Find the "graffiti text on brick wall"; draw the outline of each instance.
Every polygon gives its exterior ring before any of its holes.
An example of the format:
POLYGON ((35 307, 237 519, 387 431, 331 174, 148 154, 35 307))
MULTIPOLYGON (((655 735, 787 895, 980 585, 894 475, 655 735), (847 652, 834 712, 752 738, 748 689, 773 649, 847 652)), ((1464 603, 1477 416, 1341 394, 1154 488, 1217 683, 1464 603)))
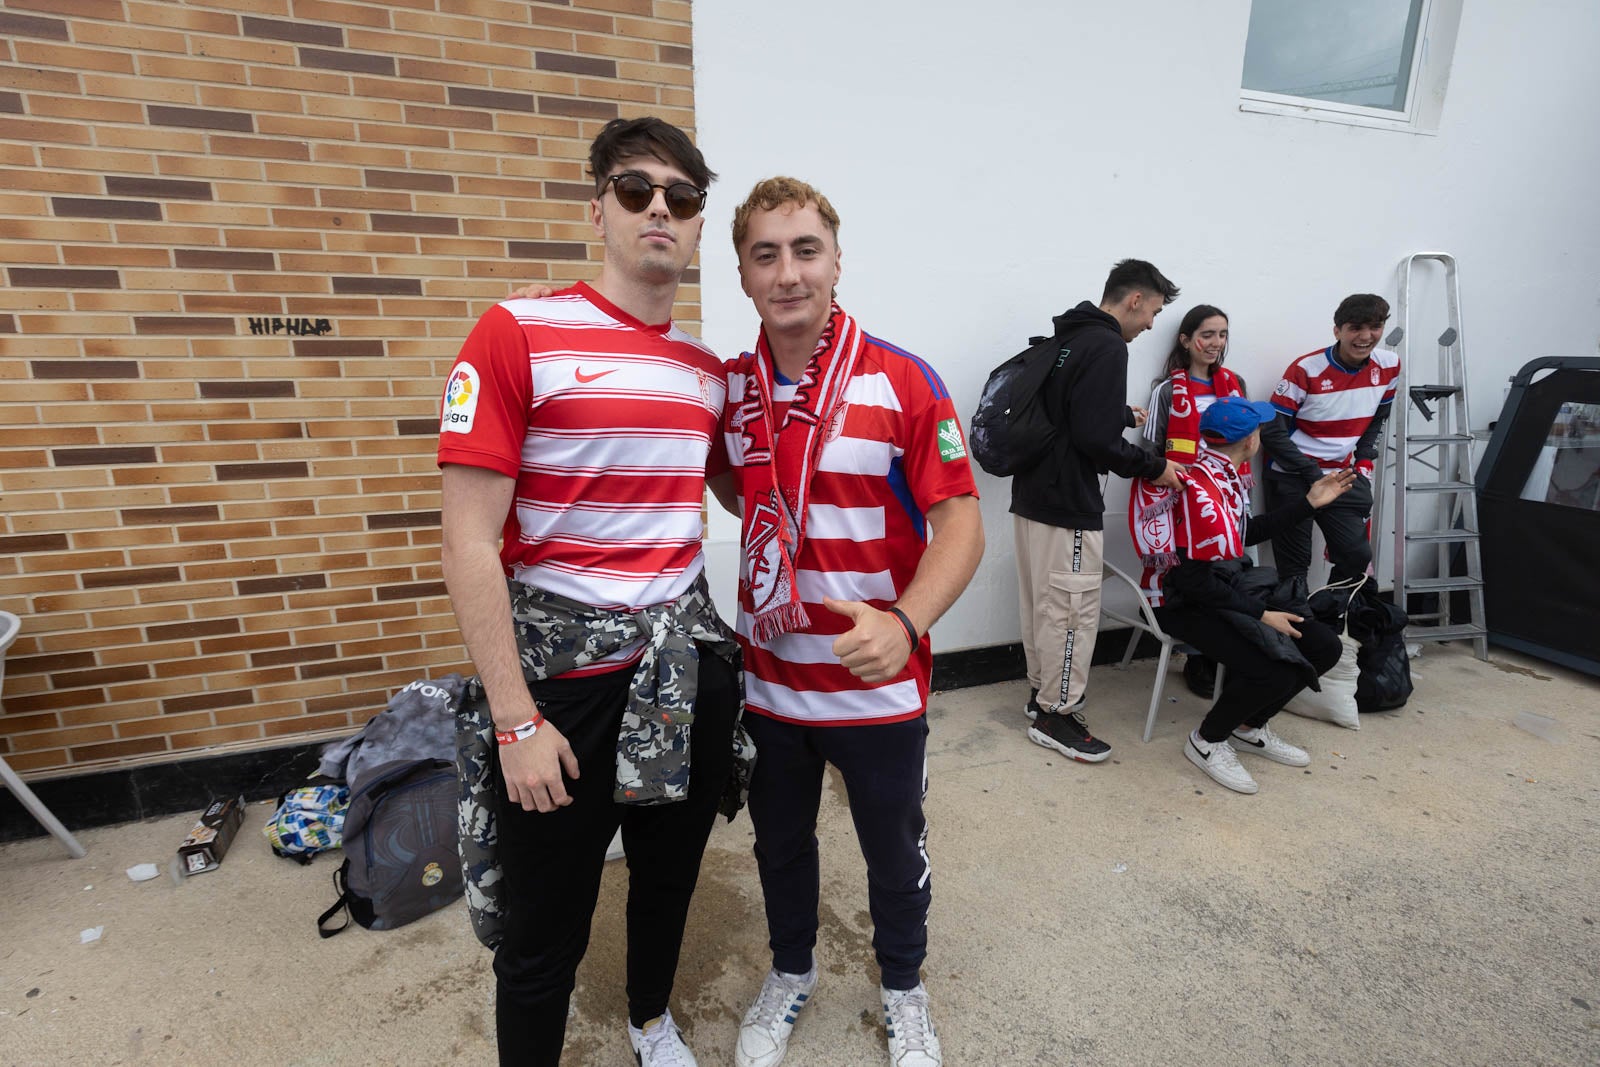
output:
POLYGON ((323 318, 312 319, 306 318, 251 317, 248 319, 251 335, 272 335, 279 334, 319 336, 331 332, 332 326, 329 319, 323 318))

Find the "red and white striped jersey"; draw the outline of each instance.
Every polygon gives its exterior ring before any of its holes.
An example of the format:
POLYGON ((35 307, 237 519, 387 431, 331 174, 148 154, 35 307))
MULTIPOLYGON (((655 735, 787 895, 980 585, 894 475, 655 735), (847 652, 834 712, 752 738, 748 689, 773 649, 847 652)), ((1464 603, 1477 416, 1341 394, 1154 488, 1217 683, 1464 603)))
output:
MULTIPOLYGON (((1316 461, 1325 471, 1348 466, 1357 442, 1379 410, 1393 401, 1400 368, 1397 352, 1375 348, 1367 362, 1358 368, 1348 368, 1335 355, 1335 345, 1300 357, 1288 366, 1271 399, 1274 406, 1293 418, 1292 442, 1308 457, 1316 461)), ((1271 469, 1282 470, 1274 462, 1271 469)))
MULTIPOLYGON (((516 479, 515 500, 504 527, 501 558, 508 576, 592 606, 629 609, 662 603, 680 596, 702 571, 704 477, 727 466, 718 429, 726 396, 724 365, 706 346, 674 326, 642 324, 582 283, 543 300, 506 300, 484 314, 466 340, 450 375, 442 404, 438 462, 486 468, 516 479)), ((637 648, 612 656, 612 664, 637 658, 637 648)))
MULTIPOLYGON (((976 493, 963 433, 949 394, 936 372, 924 360, 867 335, 853 378, 844 389, 845 414, 838 435, 825 442, 808 496, 804 541, 795 560, 797 588, 811 625, 761 646, 752 636, 749 614, 741 607, 736 626, 745 651, 746 708, 755 713, 806 725, 854 725, 901 721, 924 713, 933 656, 925 640, 897 677, 876 685, 862 682, 841 665, 831 647, 836 637, 852 628, 850 620, 823 607, 823 597, 861 601, 881 609, 895 603, 911 581, 927 544, 926 511, 941 500, 976 493)), ((740 405, 732 404, 723 422, 726 446, 741 501, 769 485, 768 468, 744 466, 742 436, 734 422, 740 405)), ((741 397, 756 357, 748 353, 728 363, 728 395, 741 397)), ((796 390, 779 384, 774 394, 775 410, 785 411, 796 390)))

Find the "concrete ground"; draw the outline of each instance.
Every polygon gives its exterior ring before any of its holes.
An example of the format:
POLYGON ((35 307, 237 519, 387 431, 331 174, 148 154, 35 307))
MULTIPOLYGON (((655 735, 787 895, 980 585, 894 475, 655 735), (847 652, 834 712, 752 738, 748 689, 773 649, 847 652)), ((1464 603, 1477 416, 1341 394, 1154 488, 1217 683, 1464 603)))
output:
MULTIPOLYGON (((1417 693, 1403 711, 1365 718, 1358 733, 1285 715, 1278 729, 1314 753, 1309 771, 1250 761, 1262 788, 1253 798, 1222 791, 1181 758, 1181 740, 1203 711, 1174 672, 1152 744, 1138 740, 1154 663, 1094 671, 1089 722, 1116 747, 1108 764, 1075 765, 1025 740, 1021 682, 938 694, 932 702, 930 819, 935 892, 926 976, 949 1065, 1436 1064, 1600 1064, 1600 689, 1593 680, 1505 653, 1484 664, 1462 650, 1430 646, 1414 665, 1417 693), (1513 725, 1524 710, 1557 720, 1550 740, 1513 725)), ((166 860, 191 823, 189 815, 83 832, 88 858, 74 862, 48 837, 0 846, 0 1064, 317 1065, 494 1062, 492 978, 460 903, 398 931, 317 938, 314 918, 331 900, 337 853, 305 868, 273 856, 258 833, 271 808, 259 803, 221 869, 184 881, 130 882, 125 867, 166 860)), ((729 1064, 739 1018, 768 964, 749 824, 745 817, 715 830, 692 914, 673 1007, 703 1065, 729 1064)), ((821 987, 799 1023, 786 1065, 850 1067, 885 1062, 863 872, 838 780, 824 793, 821 987)), ((622 985, 624 869, 608 870, 589 955, 579 976, 567 1063, 629 1064, 622 985)))

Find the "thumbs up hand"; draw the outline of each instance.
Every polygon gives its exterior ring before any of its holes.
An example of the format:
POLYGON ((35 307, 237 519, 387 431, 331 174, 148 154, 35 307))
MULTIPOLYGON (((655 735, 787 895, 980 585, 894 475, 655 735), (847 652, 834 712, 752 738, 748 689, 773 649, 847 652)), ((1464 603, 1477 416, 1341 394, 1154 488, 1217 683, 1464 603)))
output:
POLYGON ((905 629, 895 616, 858 601, 843 601, 825 597, 823 603, 828 610, 850 618, 854 624, 850 630, 838 636, 832 646, 832 651, 853 675, 865 682, 876 684, 887 681, 900 673, 910 656, 911 648, 905 629))

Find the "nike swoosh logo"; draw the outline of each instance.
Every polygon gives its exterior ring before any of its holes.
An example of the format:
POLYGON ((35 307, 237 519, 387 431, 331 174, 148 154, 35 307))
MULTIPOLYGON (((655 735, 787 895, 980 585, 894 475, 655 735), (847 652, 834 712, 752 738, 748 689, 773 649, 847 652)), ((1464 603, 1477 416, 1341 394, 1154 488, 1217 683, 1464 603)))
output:
POLYGON ((580 368, 575 370, 575 377, 578 382, 587 384, 614 372, 615 368, 589 374, 585 374, 580 368))

